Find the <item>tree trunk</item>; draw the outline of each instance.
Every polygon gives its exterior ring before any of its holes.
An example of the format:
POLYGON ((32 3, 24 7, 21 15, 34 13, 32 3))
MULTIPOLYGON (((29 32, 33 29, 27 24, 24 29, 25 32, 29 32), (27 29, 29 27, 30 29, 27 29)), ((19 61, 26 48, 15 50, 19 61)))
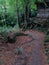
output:
POLYGON ((16 8, 17 6, 16 10, 17 14, 16 12, 17 16, 17 17, 16 25, 18 26, 16 26, 18 30, 20 30, 19 27, 19 23, 18 25, 19 19, 19 11, 18 0, 16 0, 16 8))
POLYGON ((28 23, 29 17, 29 5, 26 5, 26 12, 25 10, 26 14, 26 19, 28 23))

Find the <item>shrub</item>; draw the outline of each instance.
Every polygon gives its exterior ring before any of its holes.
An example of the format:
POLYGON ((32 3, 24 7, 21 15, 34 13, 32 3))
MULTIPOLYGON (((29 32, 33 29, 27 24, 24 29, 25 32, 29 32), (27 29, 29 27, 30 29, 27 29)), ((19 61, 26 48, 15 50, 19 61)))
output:
POLYGON ((3 43, 7 43, 8 42, 7 39, 8 35, 10 35, 10 31, 9 31, 6 29, 5 29, 1 31, 0 34, 2 37, 2 41, 3 43))

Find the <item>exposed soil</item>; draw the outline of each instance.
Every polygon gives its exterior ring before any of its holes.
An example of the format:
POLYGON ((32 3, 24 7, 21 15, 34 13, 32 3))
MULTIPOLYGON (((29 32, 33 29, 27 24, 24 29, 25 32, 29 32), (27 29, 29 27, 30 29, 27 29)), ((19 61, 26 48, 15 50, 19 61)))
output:
POLYGON ((28 33, 32 35, 32 38, 28 36, 19 36, 19 37, 17 37, 17 39, 16 39, 16 43, 10 44, 8 43, 8 44, 4 44, 0 42, 0 65, 48 65, 48 62, 47 62, 47 56, 45 54, 44 46, 43 43, 44 43, 44 37, 45 36, 44 33, 41 32, 38 32, 38 31, 27 30, 27 31, 25 31, 25 33, 28 33), (18 47, 20 49, 22 53, 21 54, 17 54, 18 47), (32 39, 33 38, 33 39, 32 39))

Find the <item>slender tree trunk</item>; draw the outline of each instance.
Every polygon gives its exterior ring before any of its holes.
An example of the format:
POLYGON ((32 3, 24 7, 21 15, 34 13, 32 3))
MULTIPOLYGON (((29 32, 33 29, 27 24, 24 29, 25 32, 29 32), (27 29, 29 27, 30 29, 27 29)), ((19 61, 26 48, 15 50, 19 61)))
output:
MULTIPOLYGON (((27 24, 26 13, 26 8, 23 10, 25 10, 24 13, 24 25, 23 28, 24 26, 26 30, 27 24)), ((25 5, 25 7, 26 7, 26 6, 25 5)))
POLYGON ((28 23, 29 17, 29 3, 26 7, 26 17, 28 23))
POLYGON ((5 21, 5 28, 6 26, 6 6, 4 6, 5 12, 5 17, 4 15, 5 21))
POLYGON ((18 29, 20 30, 19 27, 19 23, 18 25, 19 19, 19 11, 18 0, 16 0, 16 10, 17 14, 16 12, 17 16, 17 19, 16 24, 18 29))
POLYGON ((25 7, 24 19, 25 25, 24 23, 26 29, 27 25, 27 24, 29 20, 29 4, 26 4, 25 7))

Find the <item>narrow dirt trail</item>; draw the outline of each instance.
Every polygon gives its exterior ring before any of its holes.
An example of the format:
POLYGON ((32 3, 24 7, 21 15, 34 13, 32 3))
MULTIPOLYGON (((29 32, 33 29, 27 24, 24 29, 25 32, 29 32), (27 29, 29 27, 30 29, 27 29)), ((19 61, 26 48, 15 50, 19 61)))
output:
MULTIPOLYGON (((26 65, 48 65, 47 58, 45 54, 44 45, 43 46, 44 41, 44 37, 45 37, 44 33, 36 31, 28 30, 24 32, 30 34, 31 34, 33 39, 33 41, 31 38, 24 36, 26 37, 23 36, 17 37, 17 39, 16 43, 12 44, 8 44, 8 46, 7 48, 5 44, 4 48, 0 48, 0 60, 3 60, 5 63, 5 65, 25 65, 24 62, 26 62, 26 65), (17 52, 13 50, 17 50, 17 47, 22 48, 22 55, 18 55, 14 53, 17 52), (24 57, 27 56, 27 61, 24 61, 24 57), (30 42, 28 42, 29 40, 30 42), (31 40, 32 41, 30 41, 30 40, 31 40), (8 49, 8 50, 7 51, 7 49, 8 49)), ((0 64, 0 65, 4 65, 2 64, 0 64)))
POLYGON ((32 43, 29 44, 33 45, 32 52, 32 59, 33 57, 31 64, 30 63, 27 65, 48 65, 46 56, 45 55, 44 44, 43 46, 44 40, 44 34, 36 31, 35 31, 28 32, 30 31, 26 32, 32 34, 32 36, 34 40, 33 39, 32 43))

